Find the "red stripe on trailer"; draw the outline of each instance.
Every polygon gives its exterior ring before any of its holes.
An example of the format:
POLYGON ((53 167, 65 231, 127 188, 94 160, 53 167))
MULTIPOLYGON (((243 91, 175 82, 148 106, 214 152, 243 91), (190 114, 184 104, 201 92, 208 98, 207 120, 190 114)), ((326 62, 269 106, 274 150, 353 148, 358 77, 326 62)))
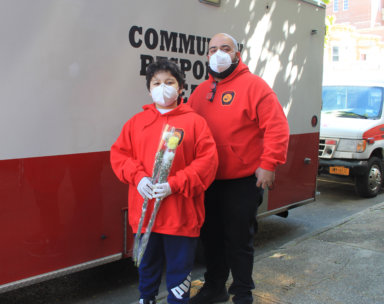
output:
MULTIPOLYGON (((2 264, 0 271, 0 285, 65 268, 118 253, 123 253, 123 229, 122 210, 127 204, 127 186, 119 182, 112 172, 109 161, 109 151, 101 152, 7 160, 0 161, 0 236, 3 245, 0 251, 0 260, 2 264)), ((290 135, 287 163, 277 168, 275 189, 269 191, 268 210, 274 210, 315 196, 317 164, 318 133, 290 135), (303 161, 308 157, 313 161, 308 165, 303 161)), ((132 233, 128 227, 128 251, 132 245, 132 233)))
POLYGON ((268 192, 268 210, 272 210, 280 208, 296 202, 298 202, 315 197, 316 185, 316 179, 318 167, 318 160, 319 132, 311 133, 291 135, 290 138, 288 150, 287 161, 284 165, 278 166, 276 173, 276 178, 274 188, 268 192), (305 159, 310 159, 310 164, 305 163, 305 159))
MULTIPOLYGON (((109 165, 109 152, 90 153, 44 157, 7 160, 0 160, 0 237, 2 244, 0 252, 0 285, 10 282, 52 271, 103 257, 123 251, 123 230, 122 209, 127 205, 127 185, 121 184, 114 175, 109 165)), ((129 233, 130 239, 133 233, 129 233)))

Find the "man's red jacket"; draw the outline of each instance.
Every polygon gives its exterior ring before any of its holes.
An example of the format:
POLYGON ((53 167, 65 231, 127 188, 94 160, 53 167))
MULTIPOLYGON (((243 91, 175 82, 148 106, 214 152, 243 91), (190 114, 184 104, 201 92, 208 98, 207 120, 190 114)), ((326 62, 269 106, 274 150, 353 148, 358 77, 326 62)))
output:
POLYGON ((229 76, 217 83, 216 88, 211 85, 215 81, 211 76, 196 88, 188 100, 188 104, 198 113, 205 118, 211 130, 216 142, 219 158, 219 166, 216 179, 234 179, 253 175, 258 167, 268 170, 274 171, 277 165, 285 162, 286 158, 289 136, 289 126, 285 115, 276 95, 264 80, 250 72, 247 66, 240 60, 238 66, 229 76), (207 96, 214 94, 213 102, 208 100, 207 96))

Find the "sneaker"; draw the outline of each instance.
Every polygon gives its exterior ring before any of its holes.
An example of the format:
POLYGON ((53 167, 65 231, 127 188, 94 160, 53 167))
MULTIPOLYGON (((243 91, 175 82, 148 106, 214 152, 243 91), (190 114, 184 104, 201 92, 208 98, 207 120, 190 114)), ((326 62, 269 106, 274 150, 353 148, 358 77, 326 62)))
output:
POLYGON ((192 304, 207 304, 223 302, 227 301, 229 299, 229 295, 225 287, 226 286, 224 286, 220 288, 214 288, 210 287, 205 284, 203 286, 194 297, 191 298, 189 303, 192 304))
POLYGON ((139 302, 139 304, 156 304, 156 301, 154 300, 140 299, 139 302))

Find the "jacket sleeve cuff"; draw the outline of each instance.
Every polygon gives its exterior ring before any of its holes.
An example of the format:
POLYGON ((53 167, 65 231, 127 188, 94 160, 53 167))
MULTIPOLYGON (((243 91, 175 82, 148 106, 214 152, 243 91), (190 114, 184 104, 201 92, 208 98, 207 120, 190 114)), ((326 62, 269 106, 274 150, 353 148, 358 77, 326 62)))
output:
POLYGON ((179 191, 180 190, 175 176, 173 176, 168 178, 168 182, 170 186, 172 193, 178 193, 179 191))
POLYGON ((260 166, 258 166, 265 170, 271 171, 275 171, 276 169, 276 165, 268 162, 261 162, 260 166))
POLYGON ((137 187, 142 178, 147 177, 148 177, 148 174, 147 173, 143 171, 139 171, 136 175, 134 179, 134 185, 137 187))

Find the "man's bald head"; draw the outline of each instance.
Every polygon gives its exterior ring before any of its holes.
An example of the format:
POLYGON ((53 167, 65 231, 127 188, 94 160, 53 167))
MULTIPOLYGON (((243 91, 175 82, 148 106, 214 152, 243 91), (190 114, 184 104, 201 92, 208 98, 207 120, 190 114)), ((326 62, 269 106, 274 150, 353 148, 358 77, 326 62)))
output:
POLYGON ((215 47, 227 44, 230 45, 233 50, 233 51, 238 52, 238 44, 235 38, 230 35, 226 33, 218 33, 212 37, 209 44, 209 48, 211 48, 211 46, 215 46, 215 47))

